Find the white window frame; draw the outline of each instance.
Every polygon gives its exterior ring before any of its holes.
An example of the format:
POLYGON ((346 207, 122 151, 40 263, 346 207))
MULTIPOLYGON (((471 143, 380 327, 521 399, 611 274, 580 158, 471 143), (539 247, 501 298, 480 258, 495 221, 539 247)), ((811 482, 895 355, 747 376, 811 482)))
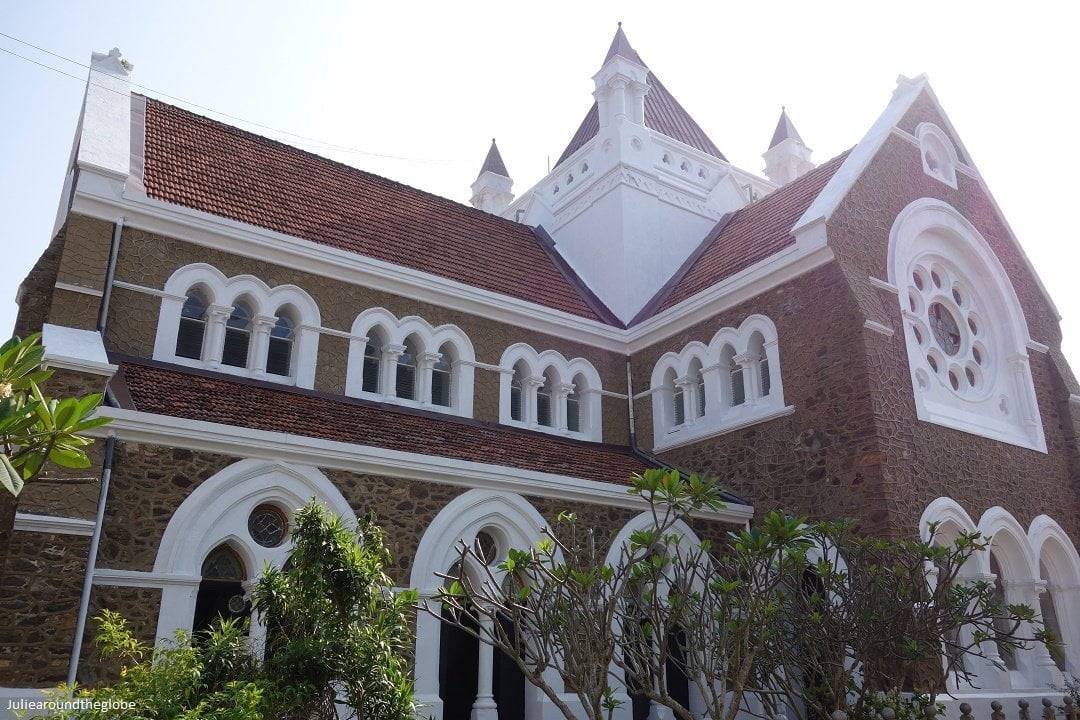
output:
POLYGON ((366 310, 358 315, 352 325, 347 366, 345 395, 466 417, 473 417, 475 354, 473 346, 465 332, 455 325, 446 324, 435 327, 419 316, 397 317, 385 308, 378 307, 366 310), (398 398, 396 394, 397 358, 405 348, 405 341, 410 337, 416 338, 417 357, 415 399, 398 398), (450 407, 431 403, 431 385, 432 369, 441 356, 439 351, 448 344, 452 346, 457 356, 451 363, 450 382, 450 407), (379 369, 380 375, 379 392, 375 393, 363 390, 363 362, 368 340, 374 329, 378 328, 384 340, 383 351, 379 369))
POLYGON ((959 161, 955 145, 946 133, 934 123, 922 122, 917 127, 915 133, 919 143, 921 162, 924 173, 948 185, 953 188, 957 188, 956 169, 959 161), (931 168, 927 159, 927 152, 939 151, 935 155, 944 155, 940 159, 941 164, 940 168, 931 168))
POLYGON ((777 334, 774 323, 764 315, 756 314, 748 317, 736 328, 721 328, 707 345, 699 341, 690 342, 677 353, 668 351, 654 364, 650 384, 653 414, 654 451, 661 451, 684 445, 793 412, 794 408, 784 403, 777 334), (731 406, 730 374, 721 364, 724 349, 730 346, 734 351, 734 361, 742 366, 745 400, 740 405, 731 406), (681 386, 684 405, 684 423, 674 425, 670 408, 673 401, 672 392, 665 379, 670 370, 674 372, 676 385, 681 386), (705 415, 697 414, 699 385, 692 380, 691 369, 694 359, 700 363, 705 395, 705 415), (770 393, 762 396, 760 361, 767 358, 770 381, 770 393), (761 351, 751 347, 756 336, 761 338, 761 351))
POLYGON ((516 343, 505 350, 500 361, 500 423, 563 436, 593 441, 602 441, 602 397, 603 391, 599 374, 589 361, 580 357, 569 360, 556 350, 537 351, 527 343, 516 343), (545 376, 553 378, 551 404, 552 426, 540 425, 537 421, 537 389, 543 386, 545 376), (511 385, 515 367, 520 361, 528 370, 528 376, 521 378, 522 402, 521 421, 511 418, 511 385), (584 387, 576 387, 579 398, 579 431, 568 430, 566 419, 566 398, 575 388, 575 378, 584 378, 584 387))
POLYGON ((1029 361, 1028 347, 1033 344, 1023 310, 1007 273, 985 239, 961 213, 944 201, 934 198, 923 198, 913 202, 900 212, 891 229, 888 256, 888 280, 897 288, 912 385, 918 419, 924 421, 1046 453, 1046 443, 1029 361), (917 339, 914 329, 918 316, 910 311, 908 293, 913 269, 927 257, 942 258, 956 267, 978 301, 980 324, 986 327, 985 340, 994 375, 985 377, 987 389, 977 397, 965 396, 954 391, 925 369, 926 350, 917 339))
POLYGON ((307 292, 295 285, 282 285, 272 288, 251 274, 228 277, 207 263, 193 263, 177 269, 169 278, 162 293, 153 356, 157 360, 310 389, 314 387, 321 317, 317 304, 307 292), (208 303, 201 359, 180 357, 175 353, 181 313, 188 291, 196 285, 204 289, 208 303), (236 300, 243 297, 252 303, 253 316, 246 368, 224 365, 221 361, 226 323, 236 300), (276 319, 276 313, 285 306, 292 307, 295 323, 290 376, 266 373, 266 363, 270 331, 276 319))

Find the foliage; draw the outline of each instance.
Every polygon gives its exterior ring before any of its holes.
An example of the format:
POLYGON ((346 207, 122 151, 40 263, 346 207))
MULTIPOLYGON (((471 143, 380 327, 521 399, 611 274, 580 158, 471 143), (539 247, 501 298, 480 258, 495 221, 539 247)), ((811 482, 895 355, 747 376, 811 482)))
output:
POLYGON ((410 644, 409 616, 417 598, 414 592, 395 593, 384 570, 390 559, 380 530, 369 521, 352 530, 339 518, 329 514, 314 501, 294 513, 292 535, 294 550, 285 570, 265 568, 253 591, 253 608, 268 630, 263 661, 255 659, 249 639, 249 622, 218 619, 213 628, 194 637, 179 631, 174 641, 151 648, 135 639, 123 617, 106 610, 100 617, 96 643, 103 657, 121 665, 119 680, 111 685, 75 689, 75 696, 112 704, 113 709, 77 709, 58 717, 82 720, 105 718, 137 718, 141 720, 336 720, 348 705, 363 720, 413 720, 412 688, 408 676, 406 647, 410 644), (114 709, 121 700, 135 705, 133 710, 114 709))
POLYGON ((517 665, 527 680, 536 686, 569 718, 575 716, 544 671, 554 667, 565 683, 565 691, 576 694, 589 720, 608 718, 617 705, 608 675, 618 649, 611 629, 619 616, 621 600, 636 582, 635 573, 639 564, 652 562, 660 539, 685 515, 704 508, 719 509, 722 505, 718 486, 695 476, 685 480, 678 472, 653 469, 632 477, 630 492, 644 498, 653 512, 651 528, 634 534, 615 565, 604 564, 604 548, 598 546, 593 531, 581 528, 573 514, 561 513, 557 530, 545 529, 543 539, 532 548, 511 550, 505 560, 494 568, 488 565, 473 546, 461 543, 457 573, 442 575, 447 585, 438 597, 441 609, 426 603, 419 608, 440 618, 442 608, 448 610, 456 626, 503 651, 517 665))
POLYGON ((24 339, 13 337, 0 347, 0 484, 15 497, 19 495, 25 483, 39 477, 47 462, 65 468, 89 468, 91 463, 84 450, 94 441, 82 435, 88 430, 106 424, 110 419, 91 416, 103 400, 101 394, 90 394, 75 398, 54 399, 44 395, 39 386, 52 375, 52 371, 41 368, 45 350, 40 344, 40 334, 34 334, 24 339))
POLYGON ((286 570, 267 568, 253 591, 253 607, 267 627, 265 670, 268 687, 268 700, 274 718, 336 718, 335 701, 342 701, 367 720, 410 720, 413 716, 412 690, 406 659, 411 634, 408 617, 417 597, 413 592, 395 593, 384 569, 390 561, 381 530, 368 520, 352 530, 313 501, 294 514, 292 535, 295 546, 286 570))
POLYGON ((95 642, 103 658, 119 664, 119 679, 116 683, 94 688, 76 687, 74 698, 95 701, 88 707, 62 711, 53 717, 74 720, 92 720, 127 717, 153 720, 262 720, 264 704, 264 683, 259 679, 257 666, 248 648, 246 623, 224 621, 195 638, 180 630, 172 641, 152 648, 135 638, 125 620, 116 613, 106 610, 96 619, 100 627, 95 642))
MULTIPOLYGON (((862 534, 852 521, 814 522, 772 511, 753 526, 714 540, 691 542, 676 530, 699 509, 720 507, 719 491, 713 481, 655 469, 632 479, 632 491, 647 501, 652 523, 633 534, 614 564, 606 564, 591 532, 578 527, 573 516, 565 514, 534 548, 510 550, 506 560, 492 569, 474 547, 460 545, 458 562, 438 600, 452 612, 443 619, 501 650, 569 719, 575 715, 546 679, 545 669, 555 668, 569 691, 576 693, 589 720, 609 718, 624 679, 628 691, 669 707, 680 720, 698 717, 676 697, 668 683, 672 666, 682 672, 704 707, 694 709, 713 720, 734 720, 742 710, 765 717, 820 718, 842 709, 852 718, 917 718, 944 685, 946 675, 974 683, 970 659, 996 657, 1046 637, 1030 606, 1005 603, 994 584, 967 571, 989 544, 977 532, 942 541, 934 526, 927 542, 884 539, 862 534)), ((442 618, 438 608, 425 604, 420 609, 442 618)))

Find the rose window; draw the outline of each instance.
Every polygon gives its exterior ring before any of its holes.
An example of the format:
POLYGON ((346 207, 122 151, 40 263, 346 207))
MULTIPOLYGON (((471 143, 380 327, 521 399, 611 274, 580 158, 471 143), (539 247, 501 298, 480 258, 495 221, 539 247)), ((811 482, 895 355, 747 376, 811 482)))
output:
POLYGON ((991 359, 988 349, 987 330, 981 321, 977 300, 969 285, 959 272, 941 260, 925 258, 915 264, 910 275, 905 316, 910 333, 921 350, 921 363, 915 360, 915 374, 920 387, 927 388, 932 381, 937 381, 963 397, 974 397, 988 392, 991 359))

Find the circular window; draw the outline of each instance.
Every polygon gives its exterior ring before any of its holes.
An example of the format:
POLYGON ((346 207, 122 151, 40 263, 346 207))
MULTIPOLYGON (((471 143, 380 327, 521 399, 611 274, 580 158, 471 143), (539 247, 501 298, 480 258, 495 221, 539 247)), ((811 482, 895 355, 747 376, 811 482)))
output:
POLYGON ((248 529, 253 541, 264 547, 271 548, 280 546, 285 540, 288 530, 287 518, 283 512, 274 506, 270 505, 260 505, 254 509, 248 519, 248 529))
POLYGON ((951 311, 938 301, 929 306, 929 323, 935 339, 944 352, 949 355, 955 355, 959 351, 961 338, 959 327, 951 311))
POLYGON ((491 565, 496 559, 498 555, 498 546, 495 540, 489 532, 481 530, 477 535, 474 542, 474 549, 476 554, 485 565, 491 565))

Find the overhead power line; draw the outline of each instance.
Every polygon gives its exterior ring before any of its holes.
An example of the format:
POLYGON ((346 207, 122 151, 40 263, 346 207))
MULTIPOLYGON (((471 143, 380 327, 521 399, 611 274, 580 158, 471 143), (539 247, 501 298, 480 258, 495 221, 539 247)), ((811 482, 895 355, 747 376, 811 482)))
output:
MULTIPOLYGON (((241 123, 281 135, 291 137, 326 149, 378 158, 418 163, 441 164, 456 164, 465 162, 455 160, 420 158, 378 153, 326 141, 273 127, 262 123, 241 117, 137 83, 131 82, 132 86, 162 98, 166 98, 177 103, 241 123)), ((58 74, 118 94, 125 94, 112 88, 96 83, 90 82, 85 78, 22 55, 6 48, 0 47, 0 51, 58 74)), ((91 66, 8 34, 0 32, 0 36, 66 62, 91 70, 91 66)))

